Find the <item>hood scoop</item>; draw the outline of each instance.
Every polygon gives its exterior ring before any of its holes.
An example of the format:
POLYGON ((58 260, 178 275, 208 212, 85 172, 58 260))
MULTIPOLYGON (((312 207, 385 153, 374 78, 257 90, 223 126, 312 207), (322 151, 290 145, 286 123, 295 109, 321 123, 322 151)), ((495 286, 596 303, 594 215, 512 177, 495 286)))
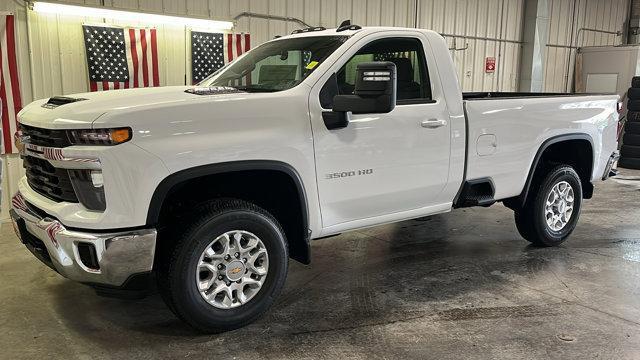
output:
POLYGON ((233 87, 219 86, 211 86, 209 87, 199 87, 191 88, 184 91, 187 93, 198 95, 218 95, 222 94, 239 93, 243 91, 233 87))
POLYGON ((49 99, 46 103, 42 105, 43 108, 52 109, 56 108, 63 105, 80 101, 86 100, 88 99, 80 98, 76 98, 60 96, 54 96, 49 99))

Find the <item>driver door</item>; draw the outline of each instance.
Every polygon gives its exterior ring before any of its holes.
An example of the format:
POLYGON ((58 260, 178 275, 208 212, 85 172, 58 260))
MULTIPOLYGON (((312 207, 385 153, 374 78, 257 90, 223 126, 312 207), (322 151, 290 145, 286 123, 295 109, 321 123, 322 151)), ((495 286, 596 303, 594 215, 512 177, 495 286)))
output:
POLYGON ((377 38, 373 35, 364 39, 350 50, 316 86, 311 93, 310 104, 316 161, 317 179, 324 235, 363 226, 406 218, 417 217, 432 212, 439 207, 448 207, 439 197, 447 182, 449 168, 450 142, 449 115, 444 101, 433 96, 430 79, 436 72, 429 73, 428 58, 424 51, 426 40, 417 35, 389 38, 377 38), (349 94, 353 92, 357 65, 362 62, 389 61, 396 65, 397 79, 397 101, 395 109, 385 114, 365 114, 351 115, 348 127, 329 131, 323 121, 322 112, 331 111, 331 90, 340 94, 349 94), (334 72, 337 78, 337 89, 325 85, 334 72))

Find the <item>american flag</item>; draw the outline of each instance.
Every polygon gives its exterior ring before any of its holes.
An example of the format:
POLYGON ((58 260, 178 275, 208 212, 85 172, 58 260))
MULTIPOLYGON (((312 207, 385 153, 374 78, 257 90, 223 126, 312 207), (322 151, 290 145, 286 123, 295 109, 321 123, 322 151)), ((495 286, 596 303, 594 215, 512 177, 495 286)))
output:
POLYGON ((15 33, 15 15, 0 15, 0 50, 1 54, 0 67, 0 73, 1 77, 0 86, 1 110, 2 132, 2 140, 3 144, 2 149, 2 154, 17 152, 17 150, 13 144, 13 136, 17 130, 17 114, 22 108, 18 71, 16 56, 15 33))
POLYGON ((83 25, 83 29, 88 67, 90 90, 94 91, 155 86, 159 86, 157 35, 156 29, 132 28, 124 28, 120 27, 83 25))
POLYGON ((214 33, 191 31, 192 84, 198 83, 214 72, 235 59, 250 49, 250 34, 214 33))

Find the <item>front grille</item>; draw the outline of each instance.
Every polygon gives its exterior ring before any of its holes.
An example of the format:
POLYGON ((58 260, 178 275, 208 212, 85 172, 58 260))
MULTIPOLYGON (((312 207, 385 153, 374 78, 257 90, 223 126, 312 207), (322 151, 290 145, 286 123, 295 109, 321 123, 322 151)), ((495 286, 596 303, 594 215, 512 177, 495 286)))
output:
POLYGON ((66 130, 53 130, 29 126, 21 124, 20 126, 23 136, 28 136, 27 142, 34 145, 49 147, 63 148, 72 145, 68 138, 66 130))
POLYGON ((30 186, 33 190, 46 197, 57 202, 70 202, 77 203, 78 201, 69 176, 68 170, 55 168, 46 160, 30 156, 24 156, 24 168, 25 166, 27 180, 30 186))

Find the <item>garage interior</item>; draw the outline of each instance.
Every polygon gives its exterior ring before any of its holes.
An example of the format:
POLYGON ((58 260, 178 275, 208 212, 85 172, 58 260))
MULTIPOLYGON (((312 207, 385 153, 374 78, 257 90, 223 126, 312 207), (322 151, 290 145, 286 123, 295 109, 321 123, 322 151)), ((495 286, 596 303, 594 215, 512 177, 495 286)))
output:
MULTIPOLYGON (((3 154, 0 244, 0 359, 18 359, 45 356, 70 359, 163 358, 281 359, 388 358, 491 359, 570 358, 639 359, 640 349, 640 170, 620 167, 618 176, 596 186, 593 199, 585 201, 578 227, 569 240, 558 248, 533 248, 517 234, 511 211, 499 203, 487 208, 465 208, 444 214, 349 232, 311 243, 312 263, 306 266, 291 260, 286 285, 270 311, 252 325, 219 335, 200 335, 175 317, 157 294, 136 301, 99 297, 87 286, 64 279, 34 258, 17 239, 10 221, 11 197, 25 173, 18 153, 3 154)), ((463 92, 601 92, 620 94, 625 116, 628 90, 640 59, 640 0, 113 0, 68 0, 63 3, 147 13, 231 21, 235 33, 251 34, 251 48, 306 26, 337 27, 344 19, 363 26, 391 26, 433 29, 445 37, 454 63, 463 92), (607 59, 615 56, 628 62, 612 66, 607 59)), ((187 25, 154 24, 59 14, 46 14, 33 11, 30 3, 19 0, 0 0, 0 10, 15 16, 16 52, 22 104, 49 97, 90 91, 81 25, 108 22, 123 26, 152 26, 158 30, 159 86, 185 85, 192 76, 187 25)))

